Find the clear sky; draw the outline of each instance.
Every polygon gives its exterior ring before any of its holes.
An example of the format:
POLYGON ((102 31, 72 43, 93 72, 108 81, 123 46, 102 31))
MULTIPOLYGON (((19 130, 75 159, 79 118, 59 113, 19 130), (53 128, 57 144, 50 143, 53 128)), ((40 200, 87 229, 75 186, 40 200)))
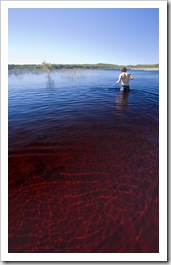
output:
POLYGON ((124 65, 133 64, 150 64, 159 63, 159 8, 65 8, 9 8, 8 13, 8 64, 40 64, 45 60, 46 62, 60 64, 70 64, 74 63, 79 64, 90 63, 108 63, 124 65))

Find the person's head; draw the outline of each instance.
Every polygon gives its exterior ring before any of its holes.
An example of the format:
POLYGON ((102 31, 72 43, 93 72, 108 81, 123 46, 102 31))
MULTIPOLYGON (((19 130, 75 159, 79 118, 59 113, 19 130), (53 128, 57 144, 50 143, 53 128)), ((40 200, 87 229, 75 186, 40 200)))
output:
POLYGON ((126 72, 127 71, 126 67, 122 67, 124 68, 121 68, 121 72, 126 72))

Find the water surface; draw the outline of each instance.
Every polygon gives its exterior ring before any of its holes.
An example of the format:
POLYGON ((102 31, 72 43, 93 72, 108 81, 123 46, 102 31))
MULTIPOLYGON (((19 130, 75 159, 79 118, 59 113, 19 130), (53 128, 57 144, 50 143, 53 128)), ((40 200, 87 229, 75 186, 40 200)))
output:
POLYGON ((47 74, 39 72, 9 72, 9 133, 8 137, 9 141, 9 252, 20 252, 24 253, 37 252, 56 253, 60 252, 123 253, 154 253, 159 252, 158 195, 159 188, 158 155, 158 106, 159 98, 158 71, 130 71, 135 78, 131 83, 131 93, 120 93, 120 86, 116 82, 120 72, 116 70, 59 70, 51 74, 51 80, 47 79, 47 74))

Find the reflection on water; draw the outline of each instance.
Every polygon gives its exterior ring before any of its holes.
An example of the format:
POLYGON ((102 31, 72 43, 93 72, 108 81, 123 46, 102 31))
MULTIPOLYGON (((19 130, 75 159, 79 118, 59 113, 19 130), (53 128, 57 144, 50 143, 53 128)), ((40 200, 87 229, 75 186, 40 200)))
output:
POLYGON ((122 111, 126 110, 128 103, 128 99, 130 92, 126 92, 120 91, 120 94, 115 96, 115 100, 116 108, 119 112, 122 111))
POLYGON ((47 80, 48 79, 46 83, 46 88, 50 88, 48 89, 53 88, 55 87, 55 83, 51 76, 47 76, 47 80))
POLYGON ((155 253, 159 252, 158 199, 159 184, 158 173, 158 72, 138 71, 132 74, 136 77, 129 93, 120 92, 120 88, 115 86, 119 71, 64 71, 53 72, 49 83, 46 73, 24 73, 20 75, 9 74, 9 177, 9 252, 36 253, 72 252, 77 253, 85 252, 96 253, 155 253))

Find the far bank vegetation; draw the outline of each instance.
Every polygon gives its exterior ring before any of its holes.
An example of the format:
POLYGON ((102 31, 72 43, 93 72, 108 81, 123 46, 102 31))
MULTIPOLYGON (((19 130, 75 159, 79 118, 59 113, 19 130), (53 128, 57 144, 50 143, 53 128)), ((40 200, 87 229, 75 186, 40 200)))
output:
MULTIPOLYGON (((9 64, 8 67, 9 70, 13 69, 26 70, 42 70, 48 73, 48 75, 53 71, 59 69, 119 69, 124 66, 121 65, 111 64, 100 63, 96 64, 53 64, 43 61, 42 64, 25 64, 21 65, 17 64, 9 64)), ((154 69, 158 70, 159 68, 159 64, 138 64, 136 65, 126 65, 127 69, 154 69)))

